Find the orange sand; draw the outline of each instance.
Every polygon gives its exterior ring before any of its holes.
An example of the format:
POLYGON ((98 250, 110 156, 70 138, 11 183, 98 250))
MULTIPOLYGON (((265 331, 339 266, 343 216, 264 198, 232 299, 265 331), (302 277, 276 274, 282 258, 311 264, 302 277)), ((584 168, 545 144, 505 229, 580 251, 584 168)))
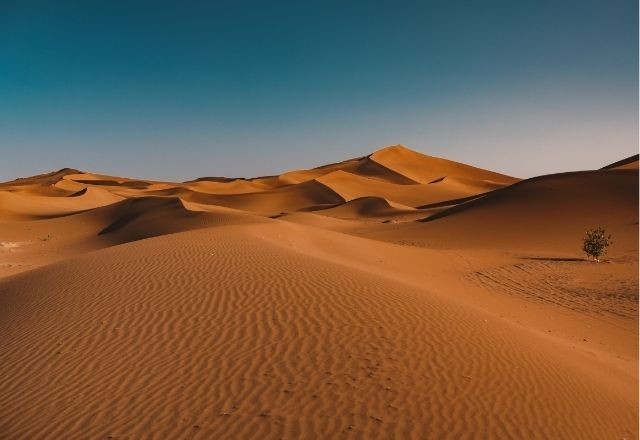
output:
POLYGON ((524 181, 393 146, 364 157, 326 166, 253 179, 203 178, 184 183, 154 182, 85 173, 71 169, 0 184, 0 438, 419 438, 638 438, 638 157, 630 158, 599 170, 543 176, 524 181), (584 229, 602 224, 615 241, 602 263, 587 262, 580 251, 584 229))

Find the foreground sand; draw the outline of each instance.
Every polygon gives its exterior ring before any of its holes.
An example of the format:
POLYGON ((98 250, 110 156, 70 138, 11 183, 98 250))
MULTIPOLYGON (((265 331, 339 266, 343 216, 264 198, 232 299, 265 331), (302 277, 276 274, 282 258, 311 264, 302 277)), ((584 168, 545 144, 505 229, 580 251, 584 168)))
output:
POLYGON ((182 184, 138 181, 66 171, 0 185, 0 277, 0 438, 634 438, 638 437, 638 229, 638 160, 605 170, 552 176, 522 181, 393 147, 364 158, 316 169, 250 180, 203 179, 182 184), (580 243, 584 228, 601 224, 613 233, 615 243, 603 264, 581 260, 580 243), (593 206, 585 206, 585 187, 593 206))

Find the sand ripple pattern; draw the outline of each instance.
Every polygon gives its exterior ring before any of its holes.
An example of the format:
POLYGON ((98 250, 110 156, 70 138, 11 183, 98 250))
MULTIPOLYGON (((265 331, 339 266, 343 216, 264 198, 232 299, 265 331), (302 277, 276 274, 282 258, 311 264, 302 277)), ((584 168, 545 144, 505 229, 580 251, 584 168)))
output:
POLYGON ((616 276, 615 272, 598 274, 597 282, 585 283, 582 279, 585 275, 590 275, 603 268, 594 267, 595 263, 580 261, 535 261, 499 267, 473 273, 468 278, 474 282, 493 292, 500 292, 522 297, 534 301, 552 304, 573 310, 598 315, 609 314, 631 319, 638 318, 638 278, 633 276, 616 276))
POLYGON ((445 301, 442 296, 272 244, 240 227, 220 227, 165 236, 121 245, 5 279, 0 284, 0 437, 10 439, 151 438, 155 439, 324 438, 618 438, 637 435, 636 402, 626 402, 572 365, 562 362, 528 333, 483 319, 479 312, 445 301))

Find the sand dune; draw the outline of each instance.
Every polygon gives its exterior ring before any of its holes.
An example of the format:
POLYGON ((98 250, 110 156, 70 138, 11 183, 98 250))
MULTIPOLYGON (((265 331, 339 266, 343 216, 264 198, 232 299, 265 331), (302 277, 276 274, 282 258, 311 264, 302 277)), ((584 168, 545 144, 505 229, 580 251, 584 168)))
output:
MULTIPOLYGON (((95 198, 100 199, 93 207, 127 198, 145 196, 160 196, 177 197, 199 203, 223 206, 269 215, 284 211, 288 212, 311 209, 369 196, 384 198, 392 202, 414 207, 444 202, 481 194, 512 183, 517 179, 450 161, 426 156, 401 146, 393 146, 376 151, 370 155, 308 170, 290 171, 277 176, 270 176, 251 179, 202 178, 184 183, 154 182, 85 172, 69 169, 3 184, 0 189, 8 192, 57 197, 79 194, 86 188, 91 188, 95 198), (97 196, 99 189, 117 196, 109 200, 97 196)), ((73 206, 67 207, 68 202, 60 202, 64 208, 52 215, 74 212, 73 206)), ((46 203, 56 205, 59 201, 47 198, 46 203)), ((76 212, 86 208, 82 205, 77 207, 76 212)))
POLYGON ((69 168, 64 168, 59 170, 48 173, 23 178, 19 178, 12 181, 0 183, 0 187, 4 190, 10 190, 22 187, 31 187, 35 186, 44 187, 54 184, 63 179, 65 176, 82 174, 80 171, 69 168))
POLYGON ((637 156, 594 171, 573 172, 520 180, 394 146, 361 157, 317 168, 255 178, 203 178, 181 183, 136 180, 68 169, 0 184, 0 438, 540 438, 638 438, 638 181, 637 156), (586 262, 580 252, 584 230, 602 224, 615 240, 603 263, 586 262))
POLYGON ((199 181, 185 184, 184 188, 197 192, 213 194, 241 194, 265 191, 273 188, 260 182, 255 182, 242 179, 236 179, 226 182, 199 181))
MULTIPOLYGON (((252 179, 237 179, 207 178, 187 183, 186 187, 197 192, 228 195, 265 192, 269 190, 292 191, 291 186, 305 184, 311 186, 314 181, 325 185, 348 201, 359 197, 372 196, 382 197, 395 202, 412 206, 422 205, 479 194, 516 182, 517 179, 450 161, 426 156, 402 146, 394 146, 379 150, 368 156, 349 160, 312 169, 291 171, 275 176, 252 179), (419 178, 415 177, 416 170, 425 168, 419 178), (405 167, 399 165, 406 161, 405 167)), ((256 197, 247 196, 236 202, 232 196, 229 202, 219 202, 223 205, 264 212, 264 208, 253 209, 250 201, 256 197)), ((286 202, 280 205, 291 205, 294 209, 307 208, 313 204, 293 204, 286 202)))
POLYGON ((376 196, 409 206, 414 207, 467 197, 484 193, 494 189, 475 182, 464 183, 453 179, 443 180, 428 184, 399 185, 354 175, 343 171, 337 171, 316 179, 333 190, 346 200, 350 200, 368 196, 376 196))
POLYGON ((637 154, 616 162, 606 166, 602 168, 603 170, 610 169, 639 169, 639 155, 637 154))
POLYGON ((610 171, 593 171, 559 174, 530 179, 436 213, 419 223, 383 228, 370 235, 378 239, 393 240, 410 237, 415 241, 427 241, 432 245, 451 247, 485 247, 505 249, 523 249, 579 255, 580 243, 586 229, 599 225, 603 226, 619 239, 610 251, 628 252, 637 249, 638 225, 638 170, 614 170, 610 171))
POLYGON ((618 388, 575 360, 566 360, 553 344, 545 344, 521 330, 446 300, 444 296, 420 290, 292 248, 282 241, 288 231, 280 224, 254 228, 219 228, 180 234, 113 248, 3 281, 3 333, 9 337, 2 353, 4 385, 0 397, 0 408, 5 415, 11 407, 13 416, 5 419, 16 437, 37 437, 44 432, 54 437, 65 436, 82 426, 82 437, 150 435, 175 438, 196 432, 204 438, 337 436, 351 431, 372 437, 422 437, 425 433, 437 437, 467 433, 515 437, 625 434, 621 427, 634 428, 632 392, 623 400, 614 392, 618 388), (486 346, 500 347, 487 365, 486 346), (65 290, 50 290, 51 285, 65 285, 65 290), (604 417, 598 421, 589 416, 596 412, 604 417), (536 400, 518 397, 534 393, 536 400))
POLYGON ((345 161, 305 170, 295 170, 286 172, 276 176, 270 176, 251 179, 233 179, 209 177, 210 178, 200 178, 195 181, 187 183, 198 183, 204 181, 211 181, 217 183, 236 183, 240 181, 247 184, 272 188, 280 186, 302 183, 311 180, 313 180, 336 171, 344 171, 358 176, 371 178, 377 180, 399 184, 415 184, 417 182, 407 177, 388 168, 372 159, 372 155, 351 159, 345 161))
POLYGON ((0 191, 0 219, 25 219, 48 218, 66 215, 114 203, 123 198, 100 188, 85 188, 77 192, 61 196, 47 196, 16 192, 0 191))
POLYGON ((345 201, 342 197, 329 187, 316 180, 312 180, 295 185, 289 185, 270 190, 257 193, 249 193, 225 195, 213 195, 194 192, 184 195, 184 199, 202 204, 219 205, 269 215, 275 214, 285 211, 294 211, 315 206, 331 205, 345 201))
POLYGON ((251 215, 222 207, 202 205, 186 202, 178 198, 141 197, 124 201, 115 206, 109 206, 109 224, 100 230, 98 234, 111 242, 111 244, 124 243, 167 234, 195 229, 232 224, 245 224, 260 223, 267 220, 262 217, 251 215))
POLYGON ((411 150, 401 145, 397 145, 381 149, 370 156, 372 160, 417 182, 424 183, 429 183, 445 177, 464 178, 488 182, 498 186, 517 182, 515 178, 444 159, 424 155, 411 150))
POLYGON ((414 208, 392 202, 380 197, 361 197, 339 205, 329 208, 318 210, 317 213, 324 215, 334 216, 340 218, 357 219, 375 217, 373 218, 386 217, 397 217, 403 215, 407 215, 421 216, 414 208))
POLYGON ((404 185, 417 183, 417 182, 378 163, 372 159, 371 155, 362 158, 352 159, 347 161, 316 168, 309 170, 293 171, 285 173, 279 176, 279 180, 286 183, 300 183, 309 180, 318 178, 337 171, 347 172, 354 175, 368 178, 385 182, 404 185))

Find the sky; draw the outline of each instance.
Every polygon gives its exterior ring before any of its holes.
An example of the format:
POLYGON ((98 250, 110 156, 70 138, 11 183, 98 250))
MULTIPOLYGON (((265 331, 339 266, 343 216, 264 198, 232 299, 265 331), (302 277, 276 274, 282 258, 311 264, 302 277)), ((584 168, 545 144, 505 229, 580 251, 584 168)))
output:
POLYGON ((638 152, 638 0, 404 1, 195 1, 0 0, 0 181, 67 167, 113 175, 162 180, 185 180, 202 176, 258 176, 311 167, 365 155, 385 145, 403 144, 415 150, 520 177, 600 167, 638 152))

